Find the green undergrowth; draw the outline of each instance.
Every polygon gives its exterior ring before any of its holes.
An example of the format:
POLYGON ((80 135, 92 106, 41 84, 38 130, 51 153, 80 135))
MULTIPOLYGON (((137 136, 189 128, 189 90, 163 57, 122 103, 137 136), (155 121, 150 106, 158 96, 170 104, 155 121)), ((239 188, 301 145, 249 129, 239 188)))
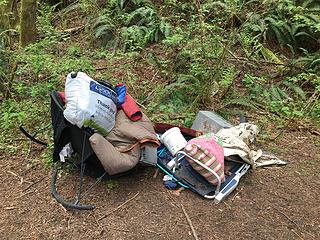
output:
MULTIPOLYGON (((143 111, 155 122, 167 122, 190 127, 198 110, 214 110, 229 119, 244 115, 250 117, 251 112, 261 116, 258 124, 266 131, 261 133, 264 139, 270 139, 265 128, 268 121, 277 122, 280 128, 286 126, 286 122, 294 120, 305 121, 319 121, 320 113, 320 96, 319 7, 316 1, 295 1, 285 0, 247 1, 235 0, 213 1, 184 1, 166 0, 161 3, 145 0, 114 0, 106 2, 87 0, 82 0, 63 7, 40 4, 37 26, 40 40, 23 49, 16 46, 17 37, 6 30, 0 30, 0 77, 1 81, 0 138, 1 151, 12 151, 14 144, 19 146, 19 142, 12 142, 18 135, 18 126, 22 125, 32 132, 50 123, 49 92, 56 89, 63 90, 66 75, 71 71, 83 71, 94 78, 108 81, 114 84, 124 82, 128 87, 129 93, 135 97, 143 111), (75 25, 81 29, 74 33, 62 29, 74 29, 75 25)), ((50 128, 39 137, 52 144, 52 134, 50 128)))

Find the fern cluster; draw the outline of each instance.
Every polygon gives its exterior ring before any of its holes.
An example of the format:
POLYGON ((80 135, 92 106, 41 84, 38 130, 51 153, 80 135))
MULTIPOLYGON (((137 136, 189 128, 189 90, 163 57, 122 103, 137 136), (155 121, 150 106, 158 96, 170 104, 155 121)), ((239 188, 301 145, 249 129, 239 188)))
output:
POLYGON ((121 47, 125 50, 131 50, 140 49, 149 43, 156 42, 169 35, 170 26, 164 19, 159 17, 154 6, 151 1, 145 0, 115 0, 110 2, 99 17, 95 18, 93 26, 96 39, 100 39, 105 46, 113 48, 121 47))
POLYGON ((320 95, 320 78, 316 74, 308 73, 303 73, 295 76, 285 78, 284 80, 277 83, 269 83, 265 78, 252 76, 251 74, 245 74, 245 75, 242 81, 249 93, 249 95, 245 95, 239 98, 232 98, 225 101, 225 106, 232 105, 236 105, 253 109, 262 108, 274 112, 281 113, 289 117, 300 117, 309 114, 315 117, 320 117, 320 112, 317 107, 319 104, 318 99, 320 95), (307 92, 312 92, 312 96, 311 94, 307 92))
POLYGON ((257 33, 264 37, 265 40, 275 40, 282 46, 290 46, 295 52, 301 48, 307 49, 309 51, 314 52, 319 50, 320 26, 320 6, 317 0, 300 1, 301 5, 298 1, 283 0, 279 1, 269 0, 265 2, 264 8, 257 12, 250 12, 246 27, 257 33))

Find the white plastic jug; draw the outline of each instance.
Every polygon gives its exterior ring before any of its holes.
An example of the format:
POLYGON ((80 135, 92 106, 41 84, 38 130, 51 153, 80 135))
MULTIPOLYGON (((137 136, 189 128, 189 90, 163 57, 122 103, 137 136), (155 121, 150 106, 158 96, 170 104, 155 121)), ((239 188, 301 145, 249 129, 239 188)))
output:
POLYGON ((169 151, 173 157, 179 150, 180 150, 184 148, 186 146, 187 142, 183 135, 181 133, 180 129, 177 127, 173 127, 166 131, 160 138, 160 140, 165 146, 169 151))

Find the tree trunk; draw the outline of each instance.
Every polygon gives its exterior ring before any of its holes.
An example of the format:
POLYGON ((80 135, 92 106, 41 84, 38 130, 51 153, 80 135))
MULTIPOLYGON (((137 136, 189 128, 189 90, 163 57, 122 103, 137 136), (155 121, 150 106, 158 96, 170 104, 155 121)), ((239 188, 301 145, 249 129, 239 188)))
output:
POLYGON ((19 20, 17 5, 17 0, 8 0, 6 4, 0 5, 0 29, 5 30, 12 28, 15 28, 18 23, 18 18, 19 20))
POLYGON ((22 0, 21 4, 20 25, 20 46, 23 47, 27 46, 30 43, 34 42, 37 38, 36 25, 37 5, 37 1, 35 0, 22 0))

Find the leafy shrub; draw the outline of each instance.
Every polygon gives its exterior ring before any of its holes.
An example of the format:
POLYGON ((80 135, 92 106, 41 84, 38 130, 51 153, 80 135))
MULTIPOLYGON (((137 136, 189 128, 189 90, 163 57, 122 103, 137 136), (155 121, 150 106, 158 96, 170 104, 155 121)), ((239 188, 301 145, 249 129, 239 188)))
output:
POLYGON ((257 77, 246 73, 242 81, 248 90, 250 95, 239 98, 230 99, 225 102, 226 105, 234 104, 254 109, 260 108, 262 107, 272 112, 281 114, 287 117, 301 117, 306 116, 319 117, 319 112, 318 105, 319 107, 320 86, 319 88, 320 78, 314 74, 303 73, 294 76, 285 78, 284 80, 277 83, 270 84, 264 77, 257 77))
POLYGON ((21 123, 25 120, 26 116, 25 112, 21 110, 20 111, 19 103, 13 100, 5 100, 1 105, 1 110, 2 108, 1 115, 1 126, 0 124, 1 129, 8 129, 14 127, 17 122, 20 123, 21 123))
POLYGON ((38 8, 37 23, 37 28, 38 34, 42 37, 49 37, 56 36, 61 34, 54 26, 52 23, 51 19, 53 15, 56 8, 59 4, 58 4, 51 6, 49 4, 45 3, 41 3, 38 8))

